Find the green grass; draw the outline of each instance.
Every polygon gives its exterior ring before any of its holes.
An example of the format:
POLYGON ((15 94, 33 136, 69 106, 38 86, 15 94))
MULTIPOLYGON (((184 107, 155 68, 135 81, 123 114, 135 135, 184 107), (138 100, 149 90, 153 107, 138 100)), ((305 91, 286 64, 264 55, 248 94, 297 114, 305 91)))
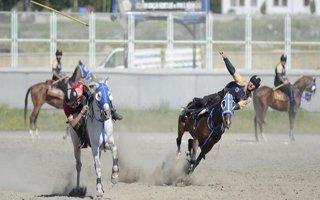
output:
MULTIPOLYGON (((115 123, 115 131, 136 132, 177 132, 177 123, 179 111, 170 111, 164 108, 162 109, 148 110, 142 111, 124 110, 118 109, 118 112, 123 115, 124 119, 115 123)), ((27 116, 27 127, 24 126, 23 117, 23 109, 9 109, 6 107, 0 105, 0 130, 27 130, 28 128, 29 120, 27 116)), ((65 130, 66 124, 66 118, 62 110, 41 110, 38 120, 38 126, 40 130, 57 131, 61 131, 65 130)), ((297 115, 295 127, 294 131, 300 133, 319 133, 318 119, 320 118, 320 112, 308 112, 300 109, 297 115)), ((287 113, 274 111, 269 111, 267 114, 265 127, 265 132, 287 132, 289 127, 289 122, 287 113)), ((254 132, 253 121, 254 111, 244 109, 246 110, 237 111, 234 118, 232 120, 232 124, 229 132, 254 132)), ((31 111, 28 109, 28 117, 31 111)))

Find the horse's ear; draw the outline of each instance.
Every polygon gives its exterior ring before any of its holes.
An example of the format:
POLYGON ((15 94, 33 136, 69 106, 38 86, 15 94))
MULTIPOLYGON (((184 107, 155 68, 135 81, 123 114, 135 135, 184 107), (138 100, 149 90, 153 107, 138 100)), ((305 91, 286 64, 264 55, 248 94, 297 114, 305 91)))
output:
POLYGON ((94 90, 99 86, 99 83, 97 83, 93 81, 90 83, 89 82, 89 87, 94 90))
POLYGON ((108 84, 109 77, 107 77, 104 81, 104 82, 107 86, 108 84))

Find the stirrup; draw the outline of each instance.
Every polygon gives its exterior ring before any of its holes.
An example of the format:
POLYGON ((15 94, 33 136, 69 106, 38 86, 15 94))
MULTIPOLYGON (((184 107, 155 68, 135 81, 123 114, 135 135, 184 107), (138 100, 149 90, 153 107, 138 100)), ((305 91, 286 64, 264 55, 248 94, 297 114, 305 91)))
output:
POLYGON ((206 108, 202 109, 198 114, 197 117, 199 117, 207 112, 207 109, 206 108))

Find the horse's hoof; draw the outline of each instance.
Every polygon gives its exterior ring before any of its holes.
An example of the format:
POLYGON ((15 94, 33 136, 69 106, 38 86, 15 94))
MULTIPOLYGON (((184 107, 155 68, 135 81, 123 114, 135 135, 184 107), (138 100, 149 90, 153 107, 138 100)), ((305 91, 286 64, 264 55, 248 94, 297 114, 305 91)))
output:
POLYGON ((117 172, 113 172, 115 173, 112 173, 111 177, 111 181, 113 184, 117 184, 119 180, 119 174, 117 172))
POLYGON ((85 187, 75 187, 77 188, 73 188, 69 193, 69 196, 74 197, 78 197, 82 198, 85 197, 87 190, 87 188, 85 187))
POLYGON ((97 192, 96 195, 99 199, 99 197, 103 197, 104 192, 102 184, 98 183, 100 184, 97 184, 97 189, 96 187, 97 192))
POLYGON ((191 155, 190 151, 186 150, 186 152, 185 152, 187 157, 191 157, 191 155))
POLYGON ((181 156, 181 152, 177 152, 176 155, 176 159, 179 160, 181 156))

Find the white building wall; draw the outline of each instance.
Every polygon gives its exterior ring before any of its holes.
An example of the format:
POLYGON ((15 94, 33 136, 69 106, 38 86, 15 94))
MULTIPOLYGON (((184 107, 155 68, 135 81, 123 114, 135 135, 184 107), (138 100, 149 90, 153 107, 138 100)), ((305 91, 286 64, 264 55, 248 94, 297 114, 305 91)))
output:
MULTIPOLYGON (((266 13, 269 14, 311 14, 310 9, 310 5, 305 6, 304 4, 304 0, 287 0, 287 6, 282 6, 282 1, 284 0, 279 0, 279 6, 274 6, 274 0, 257 0, 257 5, 255 6, 251 6, 251 0, 245 0, 245 6, 239 6, 240 0, 222 0, 222 13, 225 14, 230 13, 230 11, 232 11, 236 14, 259 14, 260 12, 261 7, 264 2, 266 2, 266 13), (232 2, 236 2, 234 6, 231 6, 232 2)), ((316 13, 314 14, 320 14, 320 0, 315 0, 316 4, 316 13)))

